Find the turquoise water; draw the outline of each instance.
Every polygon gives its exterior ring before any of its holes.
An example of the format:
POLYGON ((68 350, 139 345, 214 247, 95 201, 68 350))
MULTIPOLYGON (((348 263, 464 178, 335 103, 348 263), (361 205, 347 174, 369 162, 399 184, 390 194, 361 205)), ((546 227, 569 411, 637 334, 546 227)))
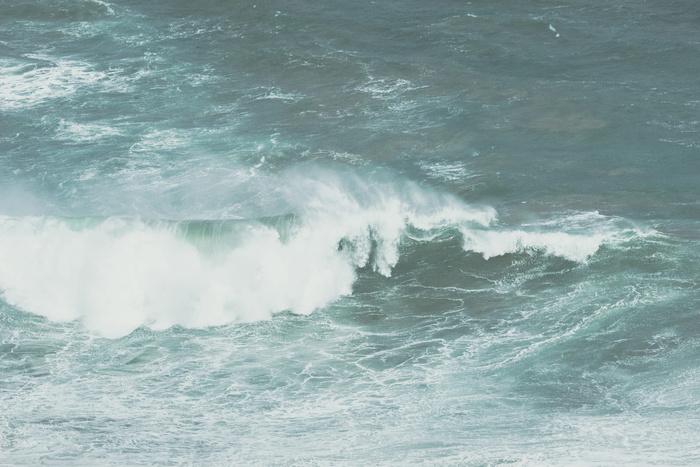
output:
POLYGON ((700 462, 700 338, 700 232, 700 84, 700 8, 690 1, 559 2, 365 1, 360 2, 45 0, 3 4, 0 32, 0 465, 693 465, 700 462))

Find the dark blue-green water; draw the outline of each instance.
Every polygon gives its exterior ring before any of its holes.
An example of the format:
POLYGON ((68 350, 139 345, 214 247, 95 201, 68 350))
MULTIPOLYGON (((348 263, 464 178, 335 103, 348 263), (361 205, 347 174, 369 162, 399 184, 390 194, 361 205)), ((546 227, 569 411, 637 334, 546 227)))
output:
POLYGON ((1 2, 0 16, 0 465, 107 465, 288 466, 365 465, 698 465, 700 454, 700 5, 691 0, 435 1, 34 0, 1 2))

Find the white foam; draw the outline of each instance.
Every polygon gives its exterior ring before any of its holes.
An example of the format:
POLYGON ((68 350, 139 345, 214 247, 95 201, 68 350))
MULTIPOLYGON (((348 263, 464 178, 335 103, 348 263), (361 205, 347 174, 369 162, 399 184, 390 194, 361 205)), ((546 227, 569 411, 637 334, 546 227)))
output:
POLYGON ((469 171, 463 163, 451 163, 447 162, 445 163, 424 163, 420 165, 426 172, 428 176, 447 181, 462 181, 479 176, 479 174, 474 174, 469 171))
POLYGON ((487 226, 496 218, 495 210, 489 207, 479 208, 471 207, 451 196, 424 190, 413 184, 407 183, 398 185, 394 184, 368 183, 357 177, 340 177, 333 174, 325 173, 321 176, 292 179, 288 185, 291 189, 287 194, 287 198, 298 201, 297 209, 314 228, 326 230, 328 235, 339 240, 348 239, 352 249, 352 262, 359 267, 367 265, 373 253, 372 269, 386 276, 390 276, 392 268, 397 264, 399 257, 398 247, 407 226, 426 231, 464 224, 487 226))
POLYGON ((654 229, 643 228, 625 219, 601 215, 597 210, 589 212, 571 212, 557 217, 536 222, 525 223, 515 229, 510 229, 505 226, 491 226, 487 229, 475 229, 465 224, 459 227, 463 237, 465 250, 479 253, 486 259, 512 253, 531 253, 562 257, 572 261, 585 263, 604 245, 616 245, 621 244, 635 237, 643 237, 659 235, 654 229))
POLYGON ((330 240, 309 230, 284 243, 275 230, 261 225, 248 231, 240 243, 214 258, 177 235, 171 228, 149 226, 141 221, 112 218, 89 228, 72 228, 65 221, 48 218, 15 218, 1 217, 0 222, 0 284, 6 300, 28 311, 59 321, 82 320, 86 326, 108 337, 118 337, 144 325, 160 330, 175 325, 199 327, 238 321, 251 321, 269 318, 273 312, 291 310, 297 313, 308 313, 350 291, 355 271, 330 240))
POLYGON ((71 60, 51 60, 47 58, 38 56, 29 58, 34 61, 20 62, 16 60, 5 60, 0 63, 0 109, 11 110, 38 105, 50 99, 58 99, 67 97, 76 92, 79 87, 95 84, 107 78, 105 73, 94 71, 90 65, 83 62, 71 60))
POLYGON ((112 15, 116 14, 112 7, 113 5, 110 3, 100 0, 90 0, 91 2, 99 5, 105 8, 107 13, 111 15, 112 15))
POLYGON ((363 85, 356 88, 359 91, 370 94, 373 98, 382 100, 393 99, 405 93, 424 88, 420 86, 414 86, 412 82, 404 79, 388 79, 382 78, 376 79, 370 76, 370 81, 363 85))
POLYGON ((191 143, 193 136, 192 131, 183 130, 169 129, 167 130, 153 130, 145 134, 141 137, 140 141, 132 145, 129 150, 130 153, 155 152, 166 151, 186 147, 191 143))
POLYGON ((298 93, 286 93, 277 88, 263 88, 264 92, 260 95, 255 98, 257 100, 272 100, 293 101, 297 101, 302 100, 304 96, 298 93))
POLYGON ((122 135, 123 134, 121 130, 108 125, 93 123, 80 123, 61 120, 58 127, 56 137, 59 139, 64 139, 76 142, 93 142, 105 138, 122 135))
POLYGON ((533 251, 539 251, 549 255, 559 256, 573 261, 584 262, 599 249, 607 237, 601 234, 574 234, 563 232, 530 232, 521 230, 501 231, 483 231, 461 228, 464 239, 464 250, 469 251, 474 251, 481 254, 485 259, 510 253, 533 251))

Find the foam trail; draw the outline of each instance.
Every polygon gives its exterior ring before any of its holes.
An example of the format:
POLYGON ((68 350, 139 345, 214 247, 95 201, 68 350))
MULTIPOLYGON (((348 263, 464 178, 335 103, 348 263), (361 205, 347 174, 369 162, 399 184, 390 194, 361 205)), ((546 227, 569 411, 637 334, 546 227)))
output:
POLYGON ((659 234, 651 229, 643 229, 622 218, 604 216, 595 211, 589 212, 574 213, 532 224, 526 224, 510 230, 505 226, 496 227, 492 224, 487 230, 463 224, 458 226, 463 238, 463 247, 465 251, 472 251, 480 254, 486 259, 513 253, 541 254, 560 257, 576 262, 585 263, 604 245, 618 245, 636 237, 653 236, 659 234))
POLYGON ((539 251, 549 255, 559 256, 577 262, 584 262, 597 251, 608 237, 602 234, 585 235, 581 234, 572 234, 564 232, 529 232, 521 230, 503 231, 477 231, 466 229, 461 229, 464 239, 464 250, 478 252, 486 259, 511 253, 530 251, 539 251))

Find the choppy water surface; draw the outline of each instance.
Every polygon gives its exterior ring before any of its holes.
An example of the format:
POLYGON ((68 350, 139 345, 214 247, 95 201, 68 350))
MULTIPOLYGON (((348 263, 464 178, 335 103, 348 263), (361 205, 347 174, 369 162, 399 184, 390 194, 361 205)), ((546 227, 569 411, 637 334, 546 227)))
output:
POLYGON ((692 465, 700 462, 700 323, 700 187, 700 84, 700 8, 690 1, 548 2, 377 1, 371 2, 43 0, 3 4, 0 26, 0 461, 4 465, 621 465, 692 465))

